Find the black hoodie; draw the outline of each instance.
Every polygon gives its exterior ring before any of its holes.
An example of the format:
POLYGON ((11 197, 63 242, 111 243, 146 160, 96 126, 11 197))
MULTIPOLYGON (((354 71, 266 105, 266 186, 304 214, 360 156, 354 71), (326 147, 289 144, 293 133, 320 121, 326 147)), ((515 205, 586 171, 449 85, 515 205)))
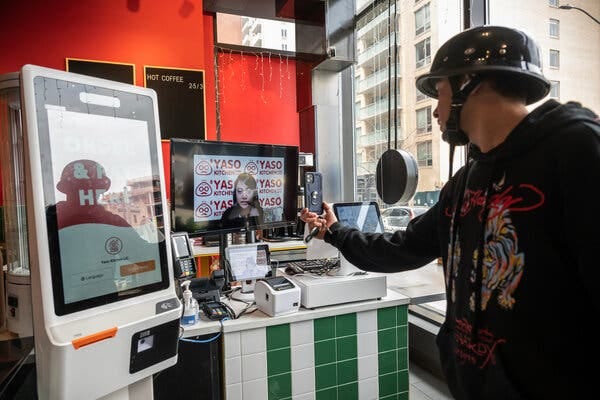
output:
POLYGON ((404 233, 364 234, 336 223, 325 237, 326 241, 335 245, 350 262, 367 271, 394 272, 417 268, 440 256, 443 258, 447 297, 446 319, 437 337, 442 363, 451 392, 458 399, 486 400, 491 399, 557 399, 582 398, 597 391, 595 380, 600 370, 600 336, 590 328, 600 316, 600 293, 596 293, 600 278, 600 237, 600 210, 596 209, 600 182, 600 125, 595 114, 576 103, 560 104, 551 99, 532 112, 513 130, 502 144, 485 154, 471 145, 469 161, 443 188, 439 202, 425 214, 412 220, 404 233))

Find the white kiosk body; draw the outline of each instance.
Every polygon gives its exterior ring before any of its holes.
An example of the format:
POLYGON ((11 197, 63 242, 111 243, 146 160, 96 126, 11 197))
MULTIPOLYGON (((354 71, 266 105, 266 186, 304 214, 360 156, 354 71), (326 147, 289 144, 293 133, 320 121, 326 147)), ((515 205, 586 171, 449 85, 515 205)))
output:
POLYGON ((174 286, 169 235, 170 230, 166 202, 156 94, 153 90, 51 69, 28 65, 21 70, 21 81, 26 147, 27 200, 38 397, 42 399, 152 399, 152 374, 176 364, 181 308, 174 286))

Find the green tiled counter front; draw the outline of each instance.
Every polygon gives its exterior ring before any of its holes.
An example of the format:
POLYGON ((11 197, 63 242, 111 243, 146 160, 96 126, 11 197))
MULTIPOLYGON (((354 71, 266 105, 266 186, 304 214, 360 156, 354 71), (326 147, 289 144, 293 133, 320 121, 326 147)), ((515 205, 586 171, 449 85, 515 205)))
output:
POLYGON ((408 335, 407 304, 389 307, 353 312, 226 333, 224 339, 225 391, 227 400, 273 400, 277 399, 310 400, 341 400, 408 399, 408 335))

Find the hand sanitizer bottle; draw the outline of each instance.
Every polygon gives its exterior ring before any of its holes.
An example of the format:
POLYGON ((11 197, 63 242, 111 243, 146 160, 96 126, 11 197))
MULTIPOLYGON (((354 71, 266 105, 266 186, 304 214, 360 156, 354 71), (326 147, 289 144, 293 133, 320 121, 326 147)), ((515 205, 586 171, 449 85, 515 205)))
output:
POLYGON ((182 325, 192 325, 196 323, 198 317, 199 307, 197 301, 193 298, 192 293, 189 288, 191 281, 187 280, 180 285, 184 288, 183 294, 183 298, 184 312, 182 320, 182 325))

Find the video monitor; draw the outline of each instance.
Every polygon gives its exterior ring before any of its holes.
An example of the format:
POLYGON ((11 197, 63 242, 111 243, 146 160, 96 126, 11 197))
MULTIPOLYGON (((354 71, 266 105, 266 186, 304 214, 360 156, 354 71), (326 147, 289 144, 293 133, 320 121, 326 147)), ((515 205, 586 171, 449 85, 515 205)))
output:
POLYGON ((357 229, 365 233, 383 233, 384 230, 378 204, 375 202, 353 202, 349 203, 335 203, 333 206, 334 212, 339 222, 344 225, 357 229))
POLYGON ((298 148, 293 146, 224 142, 182 139, 171 139, 171 186, 172 222, 174 231, 186 231, 191 236, 254 230, 295 225, 297 216, 298 148))
POLYGON ((123 84, 75 75, 36 75, 33 71, 31 91, 25 90, 25 99, 30 109, 36 110, 27 116, 34 204, 27 204, 44 210, 55 311, 57 315, 63 315, 168 288, 170 282, 162 202, 162 163, 156 111, 156 97, 152 91, 123 84))

